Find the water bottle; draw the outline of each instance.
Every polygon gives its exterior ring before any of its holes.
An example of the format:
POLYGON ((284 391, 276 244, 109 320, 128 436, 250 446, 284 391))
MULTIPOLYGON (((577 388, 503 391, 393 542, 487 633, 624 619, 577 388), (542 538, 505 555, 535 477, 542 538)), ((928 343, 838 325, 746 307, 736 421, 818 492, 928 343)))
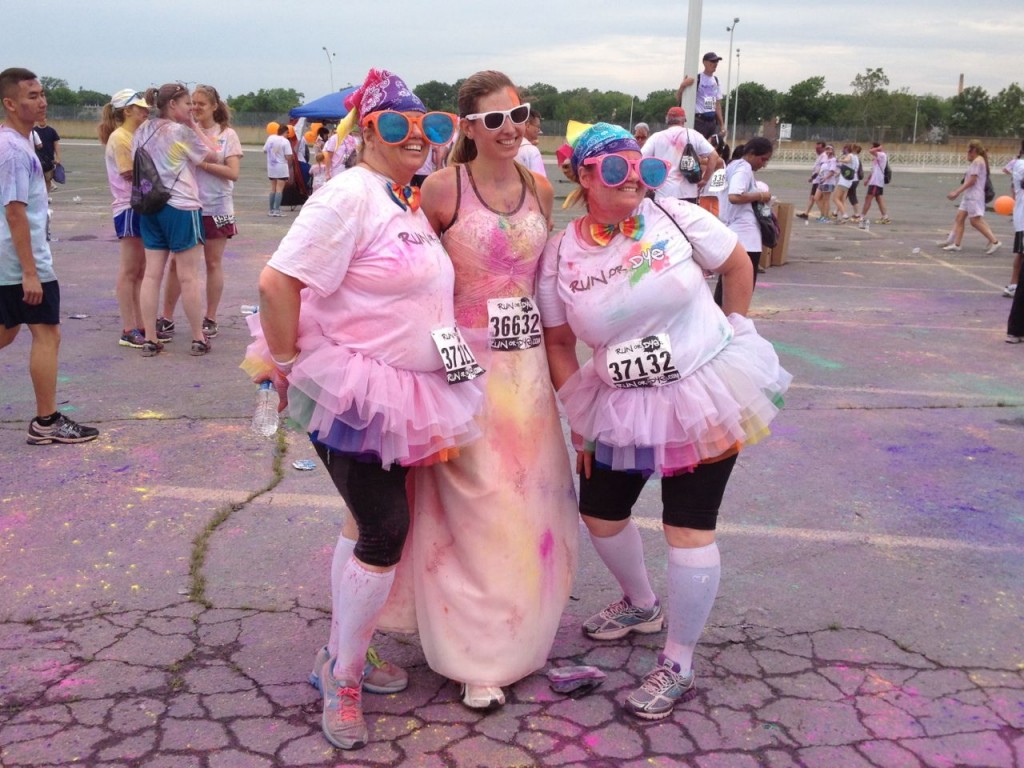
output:
POLYGON ((258 305, 247 304, 243 304, 240 308, 240 314, 244 316, 252 315, 258 313, 259 309, 258 305))
POLYGON ((266 437, 271 437, 277 432, 279 424, 276 399, 272 388, 272 384, 269 380, 261 383, 258 390, 256 406, 251 425, 251 429, 254 433, 266 437))

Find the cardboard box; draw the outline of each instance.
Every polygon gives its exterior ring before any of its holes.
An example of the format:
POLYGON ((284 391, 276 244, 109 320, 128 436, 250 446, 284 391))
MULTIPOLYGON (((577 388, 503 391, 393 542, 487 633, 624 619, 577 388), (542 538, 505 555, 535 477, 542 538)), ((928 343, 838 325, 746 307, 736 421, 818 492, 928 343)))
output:
POLYGON ((795 204, 787 203, 774 203, 772 209, 778 219, 779 227, 779 237, 777 245, 773 248, 766 248, 762 254, 761 263, 764 267, 773 266, 780 266, 786 263, 786 258, 795 212, 795 204))

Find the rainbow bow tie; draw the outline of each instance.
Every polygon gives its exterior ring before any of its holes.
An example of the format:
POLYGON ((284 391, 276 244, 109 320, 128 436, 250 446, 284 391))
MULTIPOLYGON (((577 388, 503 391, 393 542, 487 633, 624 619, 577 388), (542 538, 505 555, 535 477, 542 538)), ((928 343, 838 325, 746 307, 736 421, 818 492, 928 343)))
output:
POLYGON ((386 187, 394 202, 404 210, 408 208, 416 212, 420 206, 420 188, 410 185, 402 185, 395 183, 389 183, 386 187))
POLYGON ((590 224, 590 233, 594 241, 601 246, 607 246, 618 232, 627 237, 637 241, 641 239, 644 229, 644 219, 642 213, 627 218, 616 224, 603 225, 595 224, 590 224))

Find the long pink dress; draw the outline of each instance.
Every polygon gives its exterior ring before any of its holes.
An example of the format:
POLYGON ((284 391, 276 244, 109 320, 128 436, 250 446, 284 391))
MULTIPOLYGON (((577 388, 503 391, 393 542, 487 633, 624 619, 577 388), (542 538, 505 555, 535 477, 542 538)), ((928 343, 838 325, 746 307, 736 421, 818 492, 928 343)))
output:
POLYGON ((478 361, 485 369, 485 403, 477 419, 484 437, 461 450, 457 459, 412 472, 413 527, 407 547, 406 579, 413 584, 416 621, 426 659, 433 670, 456 681, 477 685, 507 686, 545 666, 575 575, 578 545, 578 511, 567 449, 551 385, 540 329, 530 321, 530 299, 534 294, 539 262, 547 237, 547 224, 534 195, 526 189, 516 210, 506 213, 490 210, 477 194, 467 167, 458 167, 459 200, 455 220, 441 238, 454 265, 456 322, 478 361))

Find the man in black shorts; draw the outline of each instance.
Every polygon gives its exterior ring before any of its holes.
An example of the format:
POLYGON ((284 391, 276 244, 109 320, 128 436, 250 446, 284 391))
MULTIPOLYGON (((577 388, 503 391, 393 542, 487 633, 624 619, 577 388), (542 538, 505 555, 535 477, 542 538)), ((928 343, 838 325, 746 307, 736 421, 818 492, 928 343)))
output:
POLYGON ((4 118, 0 128, 0 205, 5 210, 0 225, 0 350, 14 340, 23 324, 28 326, 32 339, 29 368, 37 405, 37 416, 30 422, 27 438, 28 444, 74 443, 91 441, 98 436, 98 429, 78 424, 56 410, 56 392, 60 331, 59 327, 60 293, 46 236, 47 210, 47 191, 42 167, 34 151, 31 136, 33 124, 45 116, 47 103, 43 89, 35 74, 23 68, 9 68, 0 73, 0 96, 3 102, 4 118))

